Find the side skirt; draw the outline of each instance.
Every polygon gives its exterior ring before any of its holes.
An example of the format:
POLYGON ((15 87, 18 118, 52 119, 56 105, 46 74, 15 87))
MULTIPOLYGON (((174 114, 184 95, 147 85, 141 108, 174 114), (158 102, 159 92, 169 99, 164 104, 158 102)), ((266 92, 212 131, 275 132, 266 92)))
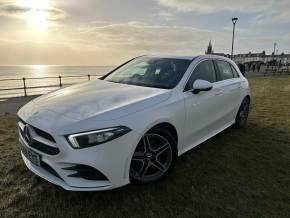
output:
POLYGON ((219 133, 223 131, 235 123, 235 121, 232 121, 228 123, 221 128, 215 131, 213 131, 213 133, 206 136, 202 138, 193 144, 186 147, 182 150, 178 152, 178 156, 179 156, 192 149, 202 143, 211 138, 219 133))

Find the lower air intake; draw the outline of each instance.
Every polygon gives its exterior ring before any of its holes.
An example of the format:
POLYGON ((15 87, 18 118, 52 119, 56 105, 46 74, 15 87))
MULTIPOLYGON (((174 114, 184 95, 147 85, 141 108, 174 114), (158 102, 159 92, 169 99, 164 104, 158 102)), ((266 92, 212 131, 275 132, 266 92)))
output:
POLYGON ((72 177, 81 178, 88 180, 95 180, 108 181, 108 179, 104 176, 105 175, 96 169, 90 166, 78 164, 79 165, 77 165, 70 167, 62 168, 65 170, 74 171, 74 173, 69 175, 68 176, 68 177, 72 177))

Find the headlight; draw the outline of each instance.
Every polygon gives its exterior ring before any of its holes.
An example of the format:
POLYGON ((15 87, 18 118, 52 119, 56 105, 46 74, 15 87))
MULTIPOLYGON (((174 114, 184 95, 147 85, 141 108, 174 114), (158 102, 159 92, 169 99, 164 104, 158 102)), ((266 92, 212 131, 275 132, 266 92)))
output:
POLYGON ((68 136, 68 139, 73 148, 79 149, 93 146, 101 144, 109 141, 119 137, 131 131, 132 130, 127 127, 123 126, 118 126, 120 127, 115 127, 104 129, 93 131, 81 133, 73 134, 68 136))

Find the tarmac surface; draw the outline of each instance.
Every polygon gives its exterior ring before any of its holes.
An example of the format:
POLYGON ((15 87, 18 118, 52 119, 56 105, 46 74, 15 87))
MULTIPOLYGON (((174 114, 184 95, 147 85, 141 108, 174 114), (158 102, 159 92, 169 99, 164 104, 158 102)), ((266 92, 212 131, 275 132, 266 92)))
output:
POLYGON ((26 103, 39 96, 40 95, 35 95, 33 96, 21 97, 17 97, 5 99, 0 100, 0 115, 7 113, 12 114, 16 114, 20 107, 21 107, 26 104, 26 103))

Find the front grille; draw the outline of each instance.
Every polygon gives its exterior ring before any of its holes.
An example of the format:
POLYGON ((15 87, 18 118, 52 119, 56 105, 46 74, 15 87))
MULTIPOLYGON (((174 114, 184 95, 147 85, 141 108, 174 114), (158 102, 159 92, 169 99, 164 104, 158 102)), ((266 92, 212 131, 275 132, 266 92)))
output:
POLYGON ((49 134, 48 133, 41 130, 35 127, 32 127, 37 134, 38 135, 46 139, 55 143, 56 142, 54 138, 49 134))
MULTIPOLYGON (((44 140, 38 140, 33 138, 32 142, 27 144, 31 147, 44 153, 51 155, 55 155, 59 153, 59 149, 56 147, 51 146, 40 141, 44 141, 46 140, 54 144, 56 143, 55 139, 48 133, 44 131, 30 125, 28 126, 41 138, 46 139, 44 140)), ((23 129, 19 128, 19 131, 23 139, 25 140, 25 135, 23 129)), ((19 121, 26 125, 27 123, 22 120, 19 117, 19 121)))
POLYGON ((55 155, 59 153, 59 149, 58 148, 49 146, 43 143, 39 142, 35 140, 34 139, 33 144, 32 142, 29 146, 43 152, 44 153, 51 155, 55 155))

